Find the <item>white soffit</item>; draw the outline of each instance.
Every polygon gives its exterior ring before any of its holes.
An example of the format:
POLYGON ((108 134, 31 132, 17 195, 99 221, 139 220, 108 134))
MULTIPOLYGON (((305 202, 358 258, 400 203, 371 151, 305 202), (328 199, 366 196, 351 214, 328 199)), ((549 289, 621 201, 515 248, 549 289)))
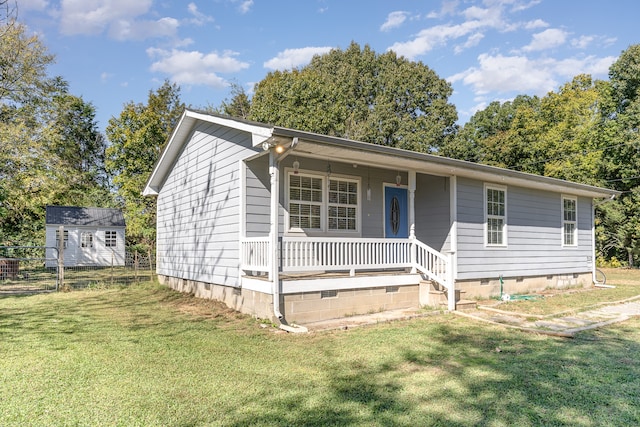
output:
POLYGON ((421 173, 443 176, 454 176, 479 180, 487 182, 555 192, 564 192, 579 196, 598 198, 609 197, 619 193, 616 191, 568 181, 474 163, 433 155, 402 150, 353 141, 353 144, 328 143, 301 139, 292 154, 333 161, 359 164, 393 170, 404 171, 412 170, 421 173))

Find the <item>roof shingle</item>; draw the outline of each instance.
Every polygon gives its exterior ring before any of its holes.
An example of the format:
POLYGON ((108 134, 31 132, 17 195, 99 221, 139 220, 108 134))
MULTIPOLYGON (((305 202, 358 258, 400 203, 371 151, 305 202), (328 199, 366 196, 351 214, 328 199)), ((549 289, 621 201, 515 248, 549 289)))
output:
POLYGON ((124 227, 125 223, 124 217, 120 209, 108 208, 86 207, 54 206, 46 206, 46 225, 64 225, 87 226, 124 227))

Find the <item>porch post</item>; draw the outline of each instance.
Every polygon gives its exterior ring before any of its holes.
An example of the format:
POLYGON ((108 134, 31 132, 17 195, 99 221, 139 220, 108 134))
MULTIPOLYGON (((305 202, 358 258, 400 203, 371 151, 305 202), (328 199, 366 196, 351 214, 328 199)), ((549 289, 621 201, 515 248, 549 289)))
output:
POLYGON ((278 217, 279 187, 279 171, 276 153, 271 149, 269 153, 270 192, 270 219, 269 246, 270 250, 268 279, 273 283, 277 283, 278 269, 278 217))
POLYGON ((413 169, 408 172, 408 179, 409 201, 409 237, 413 239, 415 236, 415 201, 416 179, 416 173, 413 169))
POLYGON ((279 167, 278 156, 274 148, 270 148, 269 154, 270 190, 271 194, 270 203, 270 232, 269 237, 270 247, 269 272, 268 277, 272 284, 273 312, 276 318, 281 322, 284 320, 280 308, 280 289, 279 266, 279 247, 278 242, 279 232, 278 228, 279 222, 279 167))
POLYGON ((409 206, 409 233, 411 257, 411 273, 414 274, 416 273, 416 258, 415 235, 415 200, 416 178, 416 170, 409 170, 408 173, 409 206))

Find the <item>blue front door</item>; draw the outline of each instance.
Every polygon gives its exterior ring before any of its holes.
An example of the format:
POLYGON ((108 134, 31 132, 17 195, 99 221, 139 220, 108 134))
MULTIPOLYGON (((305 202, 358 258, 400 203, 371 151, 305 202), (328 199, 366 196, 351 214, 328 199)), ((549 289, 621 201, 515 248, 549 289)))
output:
POLYGON ((385 189, 385 237, 390 238, 408 238, 408 193, 406 188, 387 186, 385 189))

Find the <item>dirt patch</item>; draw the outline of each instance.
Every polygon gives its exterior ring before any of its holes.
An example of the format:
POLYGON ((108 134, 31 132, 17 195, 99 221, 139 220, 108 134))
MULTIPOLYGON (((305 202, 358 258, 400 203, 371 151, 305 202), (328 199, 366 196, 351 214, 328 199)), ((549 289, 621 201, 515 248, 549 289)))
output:
POLYGON ((199 298, 188 294, 180 294, 172 293, 171 298, 165 298, 162 302, 163 305, 170 307, 184 314, 202 319, 208 319, 231 323, 250 320, 251 317, 226 306, 223 302, 203 298, 199 298))

